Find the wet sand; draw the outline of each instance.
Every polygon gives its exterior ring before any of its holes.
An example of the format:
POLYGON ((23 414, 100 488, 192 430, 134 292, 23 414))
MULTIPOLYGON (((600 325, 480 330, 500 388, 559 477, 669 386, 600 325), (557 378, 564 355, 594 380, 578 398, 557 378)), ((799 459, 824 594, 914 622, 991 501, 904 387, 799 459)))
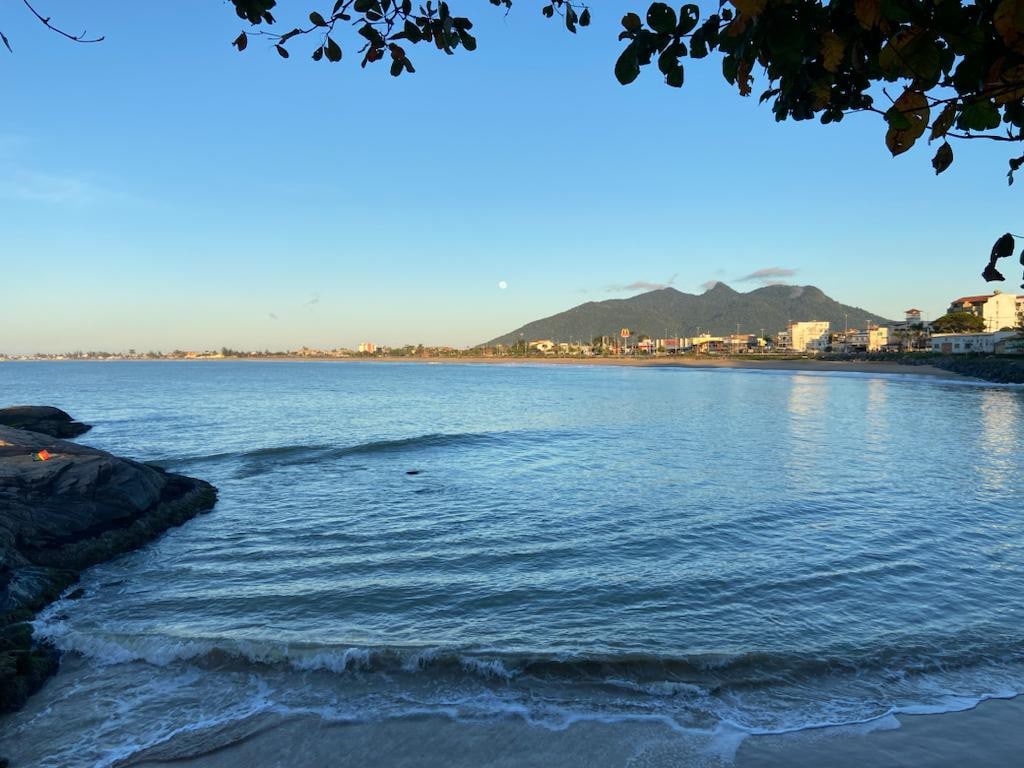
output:
POLYGON ((250 768, 255 765, 300 768, 323 766, 467 768, 486 765, 501 768, 538 768, 555 765, 566 768, 666 768, 676 766, 755 768, 861 768, 865 766, 913 766, 917 768, 959 768, 963 766, 1007 766, 1017 764, 1024 749, 1024 697, 1008 700, 990 700, 968 711, 943 714, 890 716, 866 725, 809 730, 790 734, 740 737, 726 733, 710 738, 705 735, 680 733, 659 722, 577 722, 560 731, 533 726, 517 718, 464 723, 434 716, 369 723, 332 723, 313 716, 284 717, 266 714, 225 728, 187 734, 118 765, 212 768, 250 768))
POLYGON ((607 357, 578 358, 570 357, 532 357, 528 358, 506 357, 383 357, 361 358, 286 358, 314 362, 333 362, 352 363, 375 362, 415 364, 543 365, 565 365, 647 367, 717 368, 778 371, 858 373, 900 375, 918 375, 949 379, 966 379, 962 375, 930 365, 907 365, 896 362, 880 361, 838 361, 807 358, 766 358, 752 355, 748 358, 734 357, 658 357, 654 358, 630 357, 617 358, 607 357))

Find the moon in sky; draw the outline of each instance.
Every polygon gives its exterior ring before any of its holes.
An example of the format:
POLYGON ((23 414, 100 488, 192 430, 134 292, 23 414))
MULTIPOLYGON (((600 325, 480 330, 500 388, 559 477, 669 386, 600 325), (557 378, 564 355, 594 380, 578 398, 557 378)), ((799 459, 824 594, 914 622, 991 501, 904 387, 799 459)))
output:
POLYGON ((499 289, 503 290, 507 289, 508 285, 507 281, 503 280, 500 280, 498 284, 499 289))

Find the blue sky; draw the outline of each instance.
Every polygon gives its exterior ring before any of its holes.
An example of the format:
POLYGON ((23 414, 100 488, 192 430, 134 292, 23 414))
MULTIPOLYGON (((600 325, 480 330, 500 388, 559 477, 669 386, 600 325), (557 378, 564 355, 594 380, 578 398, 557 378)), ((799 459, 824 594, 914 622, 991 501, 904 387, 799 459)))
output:
MULTIPOLYGON (((582 302, 631 295, 630 285, 666 283, 693 293, 713 279, 747 291, 760 283, 740 278, 767 268, 793 271, 784 281, 818 286, 839 300, 892 317, 913 305, 936 317, 955 296, 991 290, 979 277, 990 244, 1002 231, 1018 229, 1021 185, 1006 188, 1006 146, 993 142, 956 143, 953 168, 935 178, 925 144, 896 159, 888 157, 878 116, 852 116, 839 126, 774 122, 768 106, 738 96, 722 79, 716 58, 689 63, 683 90, 666 88, 653 70, 625 89, 612 76, 619 17, 636 2, 596 4, 593 26, 574 36, 539 14, 540 3, 518 0, 509 16, 483 2, 457 2, 475 19, 479 50, 450 57, 424 48, 410 48, 418 73, 393 80, 383 66, 360 71, 353 37, 344 37, 345 59, 338 65, 311 62, 309 42, 295 41, 289 61, 255 38, 243 55, 228 45, 244 26, 227 3, 181 0, 170 18, 159 3, 40 1, 63 26, 107 35, 101 45, 73 45, 40 28, 17 3, 0 10, 0 25, 16 51, 0 53, 0 232, 0 351, 329 346, 374 342, 470 345, 582 302)), ((319 3, 291 1, 284 6, 298 17, 319 3)), ((1017 288, 1017 265, 1007 265, 1005 291, 1017 288)))

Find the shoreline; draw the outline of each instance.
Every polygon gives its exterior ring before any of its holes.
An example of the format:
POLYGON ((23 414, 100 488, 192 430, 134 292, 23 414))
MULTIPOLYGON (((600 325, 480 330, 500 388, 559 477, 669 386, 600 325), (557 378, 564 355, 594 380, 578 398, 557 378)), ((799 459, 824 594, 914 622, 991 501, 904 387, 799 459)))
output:
POLYGON ((131 763, 150 767, 243 768, 259 763, 303 768, 329 764, 341 767, 377 765, 458 768, 485 765, 513 768, 549 766, 618 768, 638 763, 654 768, 697 766, 704 768, 859 768, 866 765, 907 765, 954 768, 965 765, 1013 765, 1024 747, 1024 733, 1017 727, 1024 714, 1024 696, 1007 699, 989 699, 964 710, 938 713, 887 715, 868 723, 812 728, 780 734, 748 734, 719 727, 714 734, 699 730, 690 733, 653 720, 578 720, 561 729, 546 729, 516 717, 466 721, 430 714, 372 721, 326 719, 310 714, 259 713, 232 723, 223 723, 139 751, 131 757, 131 763))
POLYGON ((253 358, 236 357, 220 358, 172 359, 44 360, 15 360, 6 362, 95 362, 118 363, 146 362, 169 363, 179 362, 202 363, 238 362, 363 364, 370 363, 401 364, 484 365, 513 366, 522 365, 632 367, 752 370, 828 373, 858 373, 892 375, 911 375, 963 381, 984 380, 932 365, 884 361, 858 360, 825 360, 810 358, 764 358, 753 357, 749 360, 736 357, 689 357, 623 358, 601 357, 580 358, 568 357, 487 357, 483 356, 437 357, 350 357, 327 358, 282 356, 253 358))

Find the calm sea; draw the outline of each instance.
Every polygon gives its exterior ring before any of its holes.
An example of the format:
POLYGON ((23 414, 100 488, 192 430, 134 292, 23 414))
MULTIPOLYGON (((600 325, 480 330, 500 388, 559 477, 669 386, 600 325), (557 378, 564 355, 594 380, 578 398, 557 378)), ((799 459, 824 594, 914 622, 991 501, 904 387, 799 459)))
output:
POLYGON ((263 713, 312 715, 330 722, 377 721, 434 715, 472 725, 512 717, 549 732, 582 721, 650 721, 684 734, 761 733, 876 720, 896 712, 948 711, 1024 691, 1024 392, 1019 389, 909 376, 593 367, 343 363, 0 363, 0 404, 51 403, 96 426, 81 442, 209 480, 221 490, 217 508, 138 551, 87 572, 83 597, 54 604, 37 622, 36 632, 69 653, 63 669, 25 710, 0 721, 0 751, 16 765, 113 765, 156 745, 169 754, 208 728, 222 733, 263 713))

